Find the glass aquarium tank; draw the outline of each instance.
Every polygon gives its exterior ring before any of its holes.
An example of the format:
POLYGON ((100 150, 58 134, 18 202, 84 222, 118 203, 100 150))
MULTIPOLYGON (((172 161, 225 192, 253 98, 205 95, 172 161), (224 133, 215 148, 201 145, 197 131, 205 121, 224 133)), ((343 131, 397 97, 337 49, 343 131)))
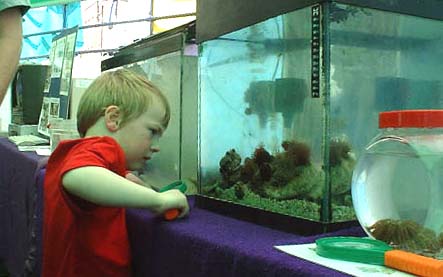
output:
POLYGON ((286 1, 236 1, 233 9, 224 1, 198 2, 197 40, 199 48, 199 191, 196 205, 244 219, 298 233, 311 234, 334 230, 357 224, 351 196, 351 180, 354 167, 365 146, 378 133, 378 114, 382 111, 405 109, 434 109, 443 107, 443 18, 441 1, 400 1, 286 1))
POLYGON ((114 56, 103 61, 101 65, 103 71, 124 67, 146 76, 151 81, 167 96, 171 109, 171 117, 168 127, 159 141, 160 152, 154 155, 140 174, 142 180, 155 187, 160 188, 174 181, 181 179, 187 183, 189 193, 196 192, 197 168, 197 109, 198 97, 197 78, 198 50, 195 40, 195 20, 182 26, 137 41, 130 45, 120 49, 114 56))

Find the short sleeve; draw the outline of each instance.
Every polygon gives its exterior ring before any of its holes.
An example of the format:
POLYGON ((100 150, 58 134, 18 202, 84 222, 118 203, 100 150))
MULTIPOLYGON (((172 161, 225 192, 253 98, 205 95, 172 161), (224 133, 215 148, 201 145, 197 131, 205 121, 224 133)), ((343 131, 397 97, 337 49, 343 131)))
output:
POLYGON ((106 168, 119 175, 124 177, 126 173, 125 160, 124 155, 119 145, 109 138, 110 139, 102 139, 89 144, 80 145, 72 149, 68 157, 66 157, 61 169, 61 176, 68 171, 79 167, 88 166, 97 166, 106 168))
POLYGON ((67 172, 76 168, 88 166, 96 166, 105 168, 125 178, 127 172, 124 153, 122 149, 115 140, 109 137, 97 137, 95 138, 62 141, 52 154, 48 162, 47 170, 56 172, 54 184, 55 182, 68 205, 74 210, 78 211, 77 207, 83 209, 89 210, 98 206, 70 194, 66 193, 61 184, 61 177, 67 172))

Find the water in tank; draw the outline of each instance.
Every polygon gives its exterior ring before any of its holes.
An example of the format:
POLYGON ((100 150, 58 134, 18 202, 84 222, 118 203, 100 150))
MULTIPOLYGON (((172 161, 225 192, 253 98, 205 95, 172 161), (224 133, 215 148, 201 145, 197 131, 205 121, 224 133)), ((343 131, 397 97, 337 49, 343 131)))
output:
POLYGON ((300 8, 202 42, 200 46, 199 71, 200 114, 199 119, 200 134, 199 143, 200 194, 226 202, 320 222, 342 222, 355 219, 350 190, 352 173, 357 159, 367 143, 378 132, 377 119, 380 111, 408 108, 438 108, 443 106, 443 21, 359 6, 329 2, 300 8))

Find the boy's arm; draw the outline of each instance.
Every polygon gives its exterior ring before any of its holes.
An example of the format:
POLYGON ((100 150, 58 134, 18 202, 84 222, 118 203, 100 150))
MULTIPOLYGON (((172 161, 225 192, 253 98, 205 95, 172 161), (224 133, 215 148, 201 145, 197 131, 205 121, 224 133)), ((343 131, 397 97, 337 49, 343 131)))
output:
POLYGON ((150 185, 144 182, 143 180, 133 173, 132 172, 128 172, 125 177, 127 179, 135 183, 143 186, 149 188, 153 189, 154 188, 150 185))
POLYGON ((70 193, 95 204, 104 206, 127 207, 145 208, 157 213, 163 213, 168 210, 173 209, 179 209, 180 213, 179 217, 186 215, 189 210, 188 202, 184 194, 177 190, 172 190, 161 193, 156 192, 153 190, 137 184, 120 176, 105 168, 94 166, 87 166, 71 170, 64 174, 62 179, 63 187, 70 193))

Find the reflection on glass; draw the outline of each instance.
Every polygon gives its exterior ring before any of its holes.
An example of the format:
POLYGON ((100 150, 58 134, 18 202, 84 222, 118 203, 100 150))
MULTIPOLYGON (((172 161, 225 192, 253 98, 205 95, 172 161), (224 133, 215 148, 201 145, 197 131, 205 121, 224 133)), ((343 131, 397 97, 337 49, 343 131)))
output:
POLYGON ((146 182, 155 187, 161 187, 179 179, 187 180, 192 183, 196 182, 197 168, 197 83, 196 75, 197 73, 197 56, 184 56, 181 50, 134 63, 123 66, 145 76, 159 88, 166 96, 169 102, 171 109, 171 118, 168 127, 162 136, 158 143, 161 152, 154 155, 151 160, 147 163, 142 173, 142 179, 146 182))
POLYGON ((350 191, 352 174, 356 159, 369 141, 378 131, 378 112, 382 110, 421 108, 442 108, 443 36, 443 23, 439 21, 340 4, 328 4, 327 35, 321 42, 322 55, 321 60, 320 97, 313 97, 311 79, 312 74, 311 45, 312 28, 311 6, 281 15, 203 43, 200 48, 199 90, 200 94, 200 189, 202 194, 216 198, 292 216, 326 222, 337 222, 355 219, 350 191))

